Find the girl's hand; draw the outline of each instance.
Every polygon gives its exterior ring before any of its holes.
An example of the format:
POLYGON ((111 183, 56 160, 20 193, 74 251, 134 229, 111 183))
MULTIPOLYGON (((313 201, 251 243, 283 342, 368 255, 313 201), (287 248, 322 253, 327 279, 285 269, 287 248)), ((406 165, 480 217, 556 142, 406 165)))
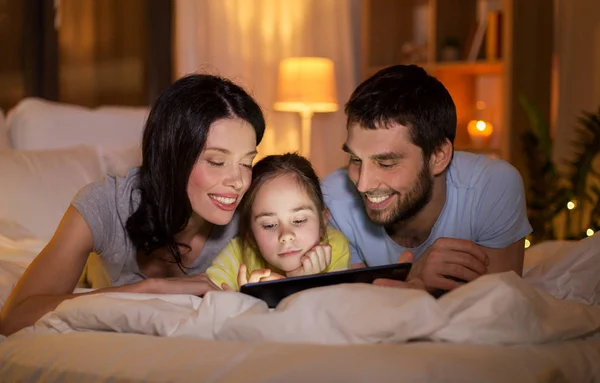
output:
POLYGON ((247 276, 247 269, 246 265, 242 264, 239 269, 238 276, 238 286, 241 287, 246 284, 251 283, 263 282, 268 281, 282 279, 285 277, 283 276, 271 271, 270 269, 261 269, 252 271, 249 278, 247 276))
POLYGON ((325 270, 331 263, 331 245, 318 245, 314 247, 304 255, 301 260, 302 265, 297 269, 286 274, 290 277, 317 274, 325 270))

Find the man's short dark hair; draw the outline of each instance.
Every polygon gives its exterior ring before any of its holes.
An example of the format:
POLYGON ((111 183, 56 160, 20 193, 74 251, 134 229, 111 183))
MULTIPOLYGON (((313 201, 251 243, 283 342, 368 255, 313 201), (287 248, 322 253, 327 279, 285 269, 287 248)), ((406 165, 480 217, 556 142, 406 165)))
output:
POLYGON ((345 112, 348 118, 348 125, 357 123, 363 128, 368 129, 387 128, 390 123, 396 123, 409 128, 412 142, 423 150, 426 159, 448 139, 453 143, 456 133, 457 118, 455 105, 449 93, 442 83, 419 66, 413 65, 396 65, 382 69, 359 85, 350 98, 345 107, 345 112))

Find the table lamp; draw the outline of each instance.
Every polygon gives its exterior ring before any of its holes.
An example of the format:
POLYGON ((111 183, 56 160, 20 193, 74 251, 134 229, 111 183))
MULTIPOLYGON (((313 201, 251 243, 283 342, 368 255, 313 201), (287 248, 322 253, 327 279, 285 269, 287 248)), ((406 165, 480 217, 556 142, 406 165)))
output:
POLYGON ((313 113, 335 112, 338 108, 335 83, 334 64, 330 59, 317 57, 294 57, 282 60, 279 65, 277 97, 274 107, 275 111, 294 112, 299 112, 302 121, 301 130, 301 147, 302 155, 309 159, 310 155, 311 121, 313 113))

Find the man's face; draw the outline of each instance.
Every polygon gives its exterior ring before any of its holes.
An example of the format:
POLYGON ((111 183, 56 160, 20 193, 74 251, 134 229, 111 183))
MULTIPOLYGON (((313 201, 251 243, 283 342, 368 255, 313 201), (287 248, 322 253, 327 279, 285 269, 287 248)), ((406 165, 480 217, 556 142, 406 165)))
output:
POLYGON ((344 149, 350 156, 348 170, 349 176, 361 194, 367 215, 373 222, 386 226, 409 219, 415 216, 429 203, 432 194, 433 180, 428 163, 424 162, 422 149, 410 141, 408 128, 399 124, 391 123, 388 128, 383 127, 373 130, 365 129, 357 124, 351 124, 348 129, 348 134, 344 149))

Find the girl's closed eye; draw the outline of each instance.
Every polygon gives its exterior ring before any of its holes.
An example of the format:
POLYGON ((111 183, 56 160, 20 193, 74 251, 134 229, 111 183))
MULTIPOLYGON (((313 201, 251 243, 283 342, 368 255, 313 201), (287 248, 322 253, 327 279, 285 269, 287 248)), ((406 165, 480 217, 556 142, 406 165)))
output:
POLYGON ((262 226, 261 227, 266 230, 271 230, 275 228, 276 226, 276 224, 274 223, 264 223, 260 225, 262 226))
POLYGON ((308 218, 297 218, 292 221, 294 225, 300 225, 307 222, 308 220, 308 218))

